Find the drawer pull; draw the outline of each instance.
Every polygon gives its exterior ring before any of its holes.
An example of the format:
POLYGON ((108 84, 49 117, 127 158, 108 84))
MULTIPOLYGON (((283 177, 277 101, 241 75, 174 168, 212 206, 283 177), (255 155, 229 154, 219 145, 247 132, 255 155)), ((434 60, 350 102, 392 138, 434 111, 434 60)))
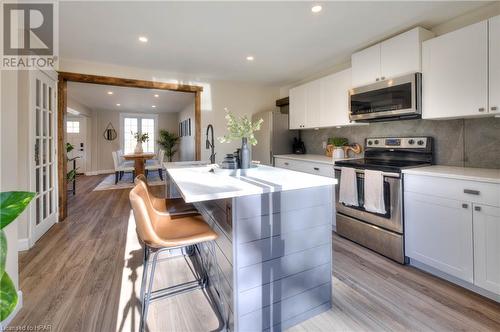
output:
POLYGON ((285 163, 283 164, 288 166, 290 164, 287 162, 283 162, 285 163))
POLYGON ((318 167, 314 167, 314 170, 319 171, 319 168, 318 167))
POLYGON ((462 208, 467 209, 468 208, 468 204, 463 203, 462 206, 462 208))
POLYGON ((468 189, 464 189, 464 193, 467 194, 476 195, 480 195, 480 191, 476 190, 468 189))
POLYGON ((475 206, 474 209, 476 211, 481 211, 481 207, 479 206, 475 206))

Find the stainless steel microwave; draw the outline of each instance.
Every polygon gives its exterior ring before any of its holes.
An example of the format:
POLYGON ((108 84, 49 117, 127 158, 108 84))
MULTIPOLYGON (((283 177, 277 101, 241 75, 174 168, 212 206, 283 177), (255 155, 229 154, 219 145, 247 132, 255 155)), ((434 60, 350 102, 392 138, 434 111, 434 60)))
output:
POLYGON ((388 121, 393 120, 421 118, 421 86, 422 78, 421 73, 414 73, 408 75, 386 80, 365 86, 351 89, 349 93, 350 97, 350 120, 360 122, 388 121))

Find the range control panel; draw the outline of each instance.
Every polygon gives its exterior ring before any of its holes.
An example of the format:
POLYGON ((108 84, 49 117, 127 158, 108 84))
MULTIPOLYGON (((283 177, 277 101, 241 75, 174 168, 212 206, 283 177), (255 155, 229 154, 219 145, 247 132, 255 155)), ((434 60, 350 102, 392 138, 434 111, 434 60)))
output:
POLYGON ((428 137, 385 137, 381 138, 367 138, 365 142, 365 148, 398 148, 409 149, 413 148, 418 149, 426 148, 429 143, 428 137))

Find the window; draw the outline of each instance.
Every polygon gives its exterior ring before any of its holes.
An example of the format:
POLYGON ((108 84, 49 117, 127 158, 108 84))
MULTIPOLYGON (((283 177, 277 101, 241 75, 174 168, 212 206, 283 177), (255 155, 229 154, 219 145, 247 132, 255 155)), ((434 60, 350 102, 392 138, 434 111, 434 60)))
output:
POLYGON ((67 121, 67 133, 78 133, 80 132, 80 128, 79 126, 80 122, 78 121, 67 121))
POLYGON ((157 136, 157 115, 127 114, 120 114, 123 137, 122 146, 125 154, 133 152, 136 146, 136 140, 133 135, 138 132, 142 134, 147 133, 149 137, 148 141, 143 143, 143 152, 155 153, 155 144, 157 136))

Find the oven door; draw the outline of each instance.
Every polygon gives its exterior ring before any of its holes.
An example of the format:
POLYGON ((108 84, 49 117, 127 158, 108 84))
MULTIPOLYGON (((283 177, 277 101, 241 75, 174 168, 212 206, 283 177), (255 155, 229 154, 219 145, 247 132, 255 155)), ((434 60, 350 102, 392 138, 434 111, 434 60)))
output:
POLYGON ((363 122, 364 121, 368 122, 393 118, 417 118, 421 116, 421 73, 417 73, 387 80, 366 86, 353 89, 349 92, 350 98, 350 120, 363 122))
POLYGON ((364 200, 364 170, 356 170, 357 178, 358 196, 359 206, 355 207, 351 206, 347 206, 338 202, 340 183, 340 169, 335 168, 335 177, 338 181, 336 188, 336 206, 337 212, 351 217, 383 228, 392 231, 403 234, 402 211, 402 185, 400 173, 384 173, 384 198, 387 214, 379 214, 366 211, 363 206, 364 200))

